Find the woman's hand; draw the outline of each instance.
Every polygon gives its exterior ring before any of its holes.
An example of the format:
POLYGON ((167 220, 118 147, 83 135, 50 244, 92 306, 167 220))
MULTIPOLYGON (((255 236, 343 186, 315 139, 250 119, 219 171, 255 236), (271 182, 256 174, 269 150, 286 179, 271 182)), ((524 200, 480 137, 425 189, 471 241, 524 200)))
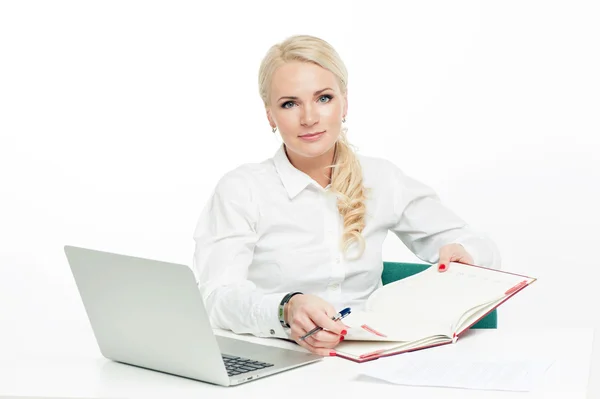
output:
POLYGON ((465 249, 462 245, 458 244, 449 244, 440 248, 439 256, 438 269, 439 272, 445 272, 448 268, 450 262, 456 262, 466 264, 473 264, 474 262, 473 258, 465 249))
POLYGON ((293 296, 286 306, 285 319, 288 324, 291 328, 291 338, 301 346, 316 354, 323 356, 330 356, 336 354, 332 350, 337 344, 343 340, 343 336, 347 333, 345 325, 340 321, 335 322, 331 319, 337 312, 331 305, 316 295, 302 294, 293 296), (324 329, 303 340, 299 338, 317 326, 323 327, 324 329))

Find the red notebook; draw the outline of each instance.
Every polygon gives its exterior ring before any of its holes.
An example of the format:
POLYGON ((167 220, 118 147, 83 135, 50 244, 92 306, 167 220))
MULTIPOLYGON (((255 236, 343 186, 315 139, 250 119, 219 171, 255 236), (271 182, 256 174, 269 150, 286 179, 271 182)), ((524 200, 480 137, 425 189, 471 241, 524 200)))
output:
POLYGON ((435 264, 422 272, 386 285, 375 291, 369 298, 363 311, 352 310, 351 314, 342 320, 349 328, 344 340, 335 348, 337 356, 358 362, 370 361, 382 357, 452 343, 456 343, 462 333, 514 295, 537 280, 534 278, 498 270, 456 263, 451 263, 447 272, 439 273, 435 264))

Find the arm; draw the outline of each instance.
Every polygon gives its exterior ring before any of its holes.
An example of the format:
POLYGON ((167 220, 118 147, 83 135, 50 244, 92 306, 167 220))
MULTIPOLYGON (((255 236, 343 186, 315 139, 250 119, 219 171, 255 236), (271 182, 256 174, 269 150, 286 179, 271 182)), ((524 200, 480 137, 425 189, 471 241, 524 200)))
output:
POLYGON ((253 282, 247 279, 248 268, 252 263, 254 248, 258 238, 256 231, 258 208, 247 182, 243 177, 226 175, 218 184, 213 195, 202 212, 194 232, 195 248, 193 263, 200 290, 212 325, 217 328, 227 329, 237 333, 250 333, 257 336, 288 338, 287 333, 281 325, 278 316, 278 306, 286 292, 266 294, 259 291, 253 282))
POLYGON ((438 262, 440 249, 449 244, 461 244, 472 258, 475 265, 499 269, 501 261, 500 255, 495 244, 482 234, 473 230, 460 218, 454 213, 443 205, 434 191, 429 187, 407 176, 399 169, 395 167, 394 180, 394 211, 396 218, 395 224, 391 229, 417 257, 432 264, 438 262))

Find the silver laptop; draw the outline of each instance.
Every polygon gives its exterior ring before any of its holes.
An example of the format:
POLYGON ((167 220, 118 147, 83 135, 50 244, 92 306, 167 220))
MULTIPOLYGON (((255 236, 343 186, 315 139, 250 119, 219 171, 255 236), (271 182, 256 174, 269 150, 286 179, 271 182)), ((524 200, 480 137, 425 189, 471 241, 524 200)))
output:
POLYGON ((70 246, 65 246, 65 252, 92 328, 102 355, 111 360, 219 385, 232 386, 317 361, 323 357, 309 353, 273 347, 215 335, 210 324, 194 274, 188 266, 70 246))

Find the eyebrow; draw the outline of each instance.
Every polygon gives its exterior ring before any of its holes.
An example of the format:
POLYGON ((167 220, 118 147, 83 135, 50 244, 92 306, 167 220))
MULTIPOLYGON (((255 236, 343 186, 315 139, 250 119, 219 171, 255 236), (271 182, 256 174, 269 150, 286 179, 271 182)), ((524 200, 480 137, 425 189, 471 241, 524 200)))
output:
MULTIPOLYGON (((282 96, 284 97, 280 97, 278 101, 285 99, 297 100, 298 98, 299 97, 291 96, 282 96)), ((327 90, 334 90, 328 87, 326 88, 325 88, 315 92, 313 95, 315 96, 327 90)))

